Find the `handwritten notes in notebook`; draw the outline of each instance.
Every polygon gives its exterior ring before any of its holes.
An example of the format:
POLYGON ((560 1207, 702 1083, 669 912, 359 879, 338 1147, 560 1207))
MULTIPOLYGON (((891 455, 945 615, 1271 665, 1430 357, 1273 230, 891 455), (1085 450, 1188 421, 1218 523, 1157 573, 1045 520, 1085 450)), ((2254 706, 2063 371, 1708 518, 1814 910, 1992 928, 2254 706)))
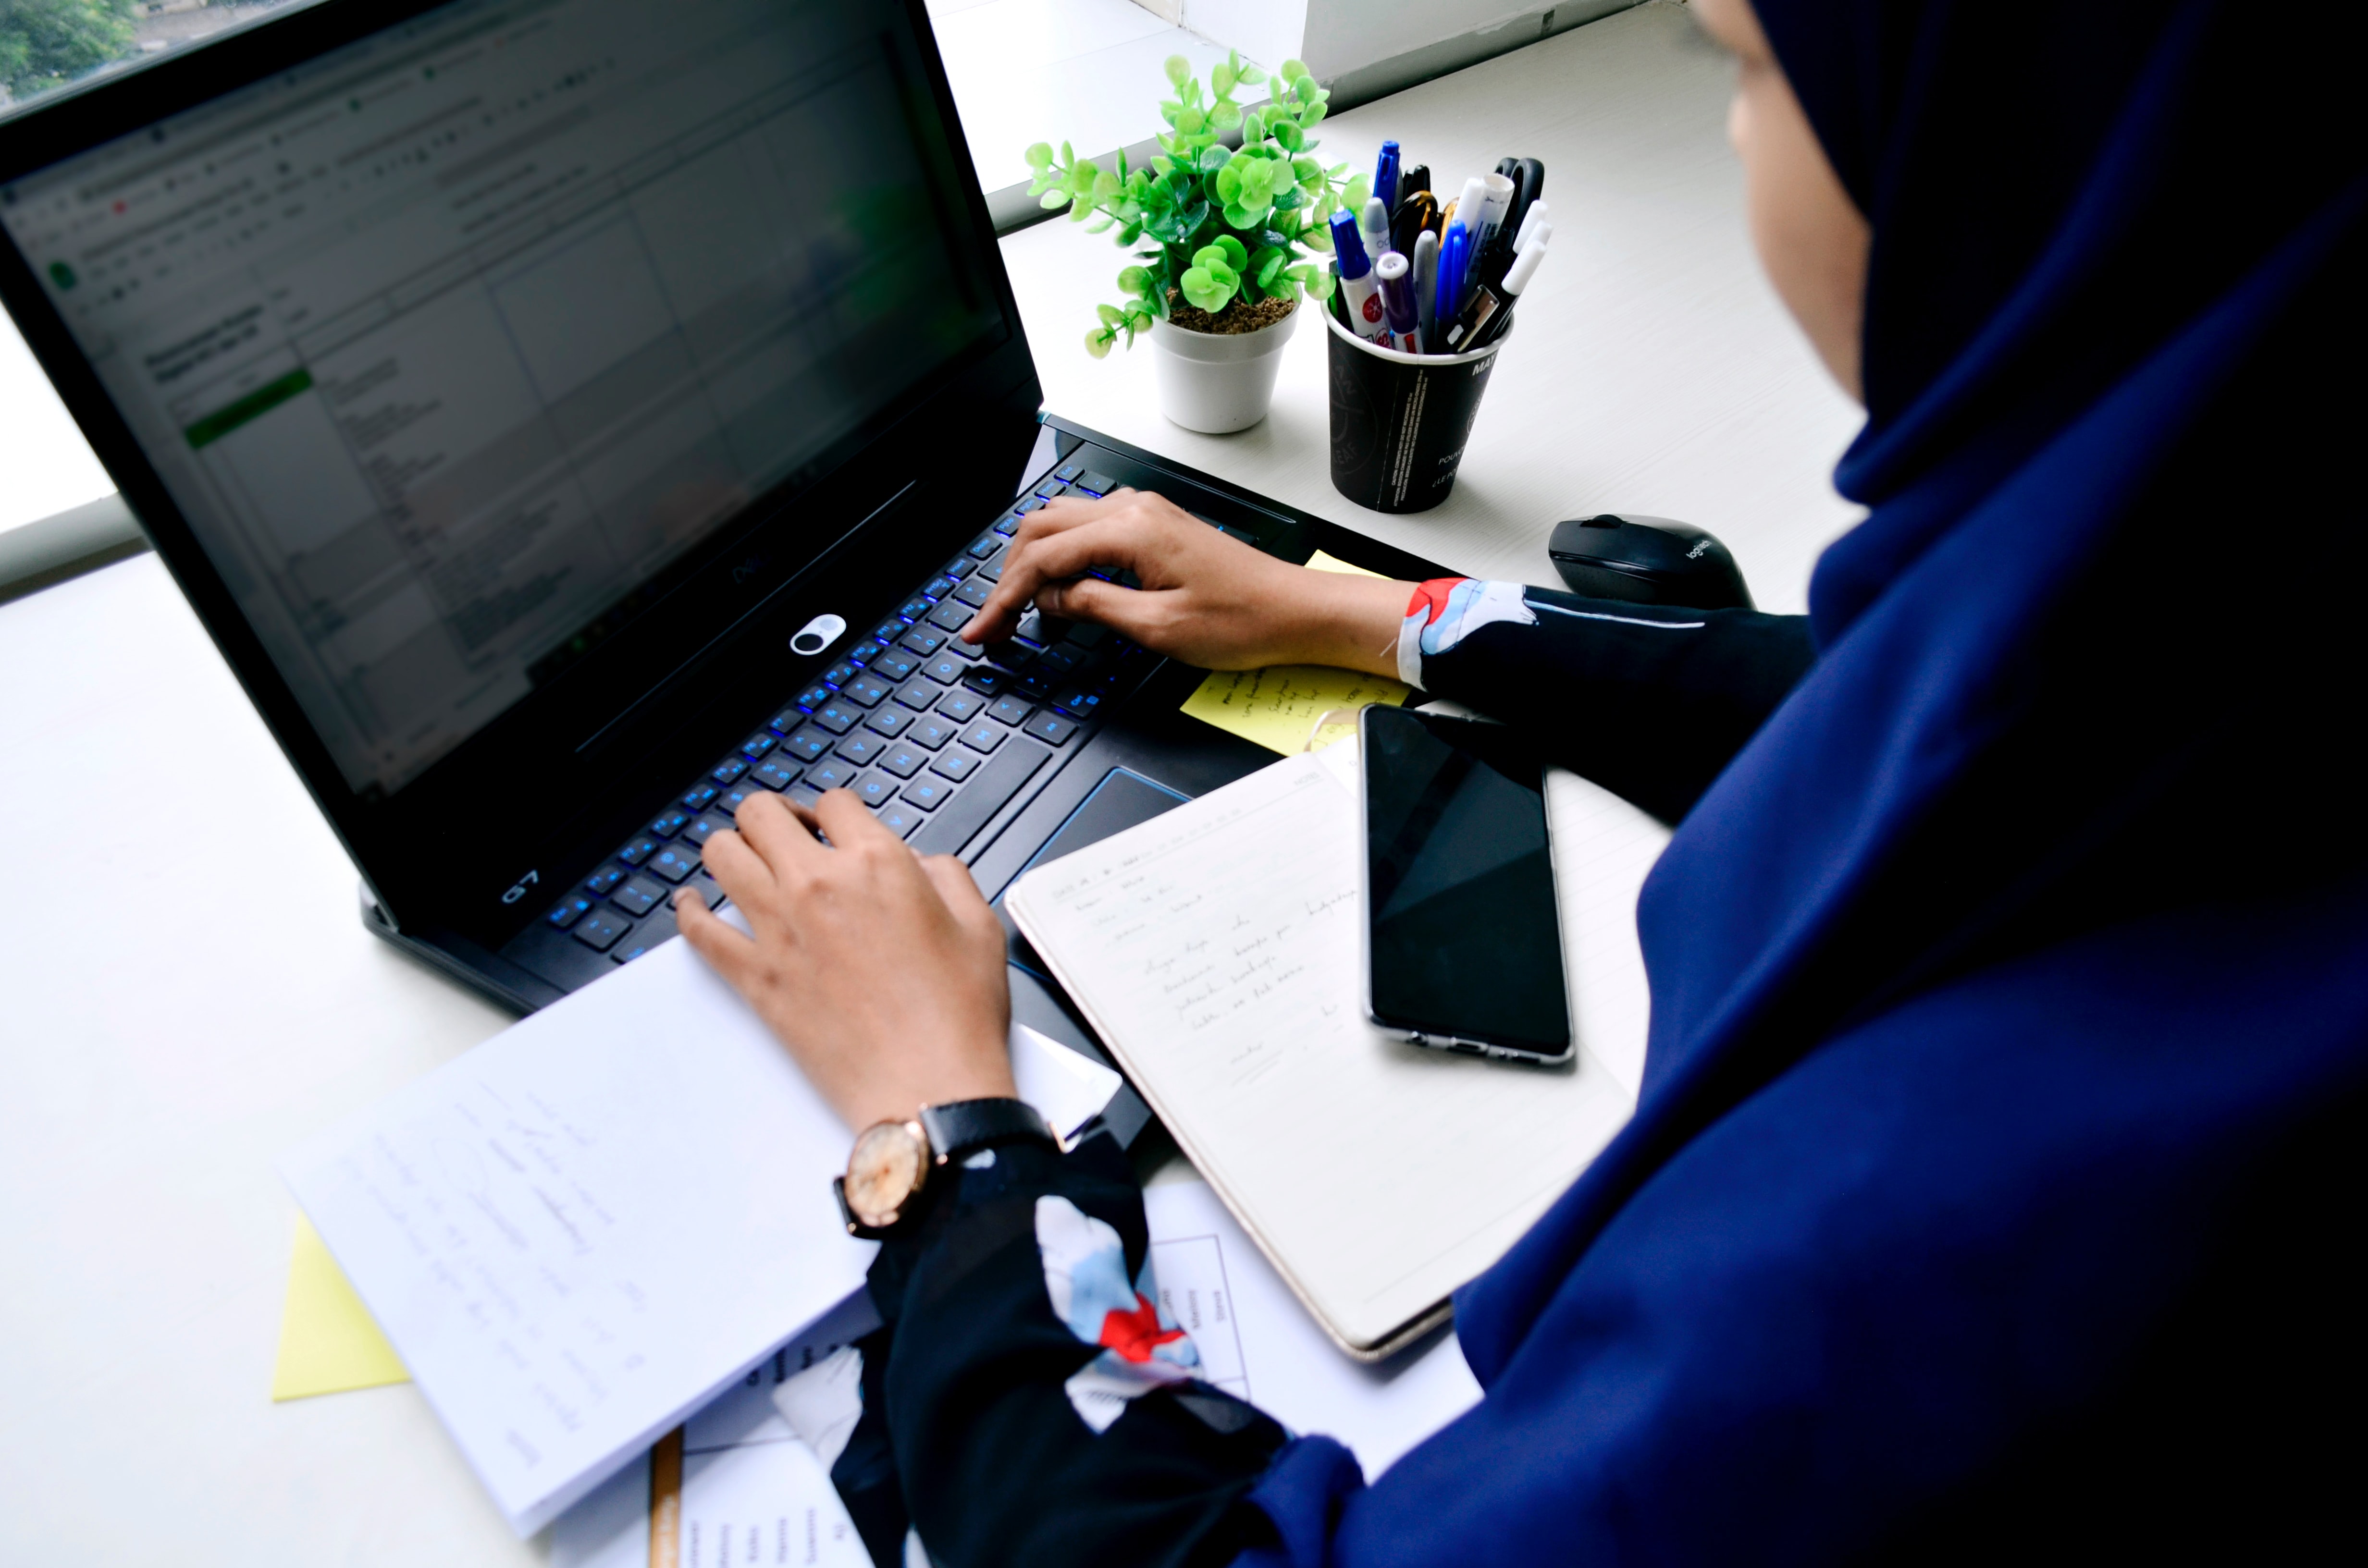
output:
POLYGON ((280 1165, 289 1186, 512 1528, 529 1534, 790 1336, 858 1289, 873 1247, 846 1236, 827 1187, 844 1162, 848 1134, 759 1021, 683 943, 671 943, 530 1017, 289 1154, 280 1165))
MULTIPOLYGON (((1370 703, 1403 704, 1412 689, 1394 679, 1320 666, 1285 665, 1258 670, 1212 672, 1182 707, 1183 712, 1285 756, 1328 745, 1354 732, 1353 723, 1330 724, 1316 733, 1316 723, 1326 712, 1349 712, 1370 703)), ((1319 551, 1305 563, 1311 570, 1374 578, 1380 575, 1319 551)))
POLYGON ((1373 1028, 1362 1017, 1361 853, 1354 796, 1354 746, 1288 760, 1027 874, 1008 895, 1007 906, 1199 1168, 1327 1330, 1349 1348, 1367 1351, 1426 1312, 1501 1255, 1626 1121, 1633 1093, 1585 1047, 1576 1071, 1543 1071, 1413 1047, 1373 1028))

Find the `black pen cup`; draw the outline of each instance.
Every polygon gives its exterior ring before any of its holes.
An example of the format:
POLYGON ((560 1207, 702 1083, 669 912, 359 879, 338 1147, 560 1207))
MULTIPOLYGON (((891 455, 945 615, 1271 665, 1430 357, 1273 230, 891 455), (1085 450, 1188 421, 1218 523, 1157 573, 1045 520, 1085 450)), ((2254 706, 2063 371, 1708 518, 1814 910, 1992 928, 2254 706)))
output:
POLYGON ((1510 332, 1480 349, 1464 354, 1410 356, 1377 347, 1348 328, 1338 291, 1327 312, 1332 481, 1341 494, 1360 506, 1387 514, 1424 512, 1444 502, 1450 492, 1497 354, 1510 332))

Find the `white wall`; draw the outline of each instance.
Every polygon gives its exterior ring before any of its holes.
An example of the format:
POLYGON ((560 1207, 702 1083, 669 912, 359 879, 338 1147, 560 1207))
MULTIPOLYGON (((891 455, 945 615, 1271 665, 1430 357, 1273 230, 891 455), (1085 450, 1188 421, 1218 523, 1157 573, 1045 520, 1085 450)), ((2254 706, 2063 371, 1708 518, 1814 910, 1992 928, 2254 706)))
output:
POLYGON ((1304 59, 1304 35, 1312 6, 1336 4, 1340 0, 1168 0, 1178 9, 1180 24, 1212 41, 1240 51, 1244 58, 1271 69, 1286 59, 1304 59))
POLYGON ((1344 108, 1531 42, 1634 4, 1636 0, 1136 0, 1137 4, 1220 46, 1236 49, 1247 59, 1269 68, 1294 57, 1334 88, 1337 108, 1344 108))
POLYGON ((1303 59, 1318 77, 1328 78, 1468 34, 1494 32, 1526 17, 1531 21, 1521 42, 1531 41, 1539 31, 1535 19, 1545 7, 1535 0, 1306 0, 1303 59))

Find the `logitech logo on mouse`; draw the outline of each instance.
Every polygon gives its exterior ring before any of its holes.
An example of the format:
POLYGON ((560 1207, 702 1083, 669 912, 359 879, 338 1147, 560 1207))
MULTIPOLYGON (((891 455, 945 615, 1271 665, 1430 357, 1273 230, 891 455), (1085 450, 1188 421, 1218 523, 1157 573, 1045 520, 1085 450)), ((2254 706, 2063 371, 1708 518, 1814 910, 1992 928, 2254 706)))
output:
POLYGON ((1687 559, 1696 559, 1704 554, 1712 541, 1705 538, 1698 541, 1687 553, 1687 559))

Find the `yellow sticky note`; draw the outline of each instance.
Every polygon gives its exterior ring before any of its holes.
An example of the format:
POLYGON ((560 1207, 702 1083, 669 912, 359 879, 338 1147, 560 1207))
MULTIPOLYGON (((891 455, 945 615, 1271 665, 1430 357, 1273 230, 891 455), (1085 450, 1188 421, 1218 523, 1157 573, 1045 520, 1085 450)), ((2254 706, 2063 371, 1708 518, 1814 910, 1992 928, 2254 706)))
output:
POLYGON ((272 1390, 272 1399, 281 1401, 409 1381, 409 1375, 309 1221, 298 1215, 272 1390))
POLYGON ((1310 569, 1345 574, 1379 578, 1383 575, 1341 561, 1319 551, 1313 555, 1305 564, 1310 569))
POLYGON ((1211 673, 1182 707, 1182 712, 1286 756, 1325 745, 1353 731, 1348 720, 1326 724, 1320 737, 1314 733, 1317 722, 1335 710, 1347 714, 1371 703, 1403 704, 1411 688, 1394 679, 1321 666, 1288 665, 1248 671, 1211 673))

